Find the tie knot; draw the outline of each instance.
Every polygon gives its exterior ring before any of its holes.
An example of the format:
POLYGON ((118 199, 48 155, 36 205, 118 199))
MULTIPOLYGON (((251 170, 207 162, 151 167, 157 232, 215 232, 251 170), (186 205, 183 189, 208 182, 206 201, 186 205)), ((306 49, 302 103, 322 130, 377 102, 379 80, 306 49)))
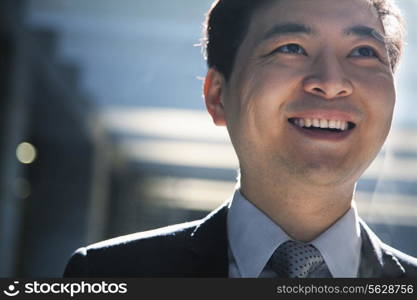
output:
POLYGON ((290 240, 280 245, 273 254, 270 261, 271 266, 279 277, 304 278, 319 268, 324 262, 323 258, 318 249, 312 245, 290 240))

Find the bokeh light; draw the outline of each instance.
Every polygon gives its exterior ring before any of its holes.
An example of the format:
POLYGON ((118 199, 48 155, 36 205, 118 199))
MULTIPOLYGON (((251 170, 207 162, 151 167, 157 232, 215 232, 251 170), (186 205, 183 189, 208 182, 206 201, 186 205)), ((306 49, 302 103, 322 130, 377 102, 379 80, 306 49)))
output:
POLYGON ((17 160, 23 164, 29 164, 33 163, 36 158, 37 154, 36 148, 30 143, 26 142, 23 142, 18 145, 16 152, 17 160))

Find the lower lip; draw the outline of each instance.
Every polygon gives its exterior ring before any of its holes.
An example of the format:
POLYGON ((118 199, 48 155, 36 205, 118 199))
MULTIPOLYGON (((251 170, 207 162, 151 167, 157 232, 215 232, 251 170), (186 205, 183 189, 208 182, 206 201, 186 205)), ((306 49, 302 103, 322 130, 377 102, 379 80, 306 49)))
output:
POLYGON ((314 130, 303 128, 300 127, 294 124, 290 123, 296 130, 305 136, 315 139, 319 140, 334 141, 341 141, 345 139, 351 134, 354 129, 347 130, 340 132, 335 132, 323 130, 314 130))

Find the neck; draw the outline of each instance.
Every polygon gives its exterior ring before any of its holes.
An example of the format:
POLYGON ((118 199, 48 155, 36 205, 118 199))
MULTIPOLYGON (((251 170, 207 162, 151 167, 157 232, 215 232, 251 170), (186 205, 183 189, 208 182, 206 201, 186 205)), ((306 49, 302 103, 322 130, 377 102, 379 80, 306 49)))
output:
POLYGON ((332 185, 319 187, 315 186, 276 183, 270 184, 263 184, 252 180, 246 181, 242 176, 240 191, 248 200, 256 206, 278 225, 292 238, 299 241, 308 242, 313 240, 325 231, 351 208, 354 189, 354 184, 347 186, 336 186, 332 185))

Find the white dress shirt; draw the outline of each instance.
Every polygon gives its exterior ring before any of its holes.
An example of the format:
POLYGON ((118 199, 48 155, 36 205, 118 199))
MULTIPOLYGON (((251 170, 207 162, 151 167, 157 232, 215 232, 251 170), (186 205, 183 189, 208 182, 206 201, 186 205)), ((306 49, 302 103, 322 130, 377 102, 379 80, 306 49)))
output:
MULTIPOLYGON (((286 241, 291 239, 283 230, 266 215, 249 201, 236 189, 229 206, 227 222, 227 231, 229 243, 229 277, 238 278, 276 277, 275 272, 268 268, 267 263, 276 248, 286 241)), ((357 277, 360 260, 361 244, 360 228, 357 211, 354 205, 338 221, 310 243, 316 247, 322 255, 332 277, 343 278, 353 278, 357 277)))

